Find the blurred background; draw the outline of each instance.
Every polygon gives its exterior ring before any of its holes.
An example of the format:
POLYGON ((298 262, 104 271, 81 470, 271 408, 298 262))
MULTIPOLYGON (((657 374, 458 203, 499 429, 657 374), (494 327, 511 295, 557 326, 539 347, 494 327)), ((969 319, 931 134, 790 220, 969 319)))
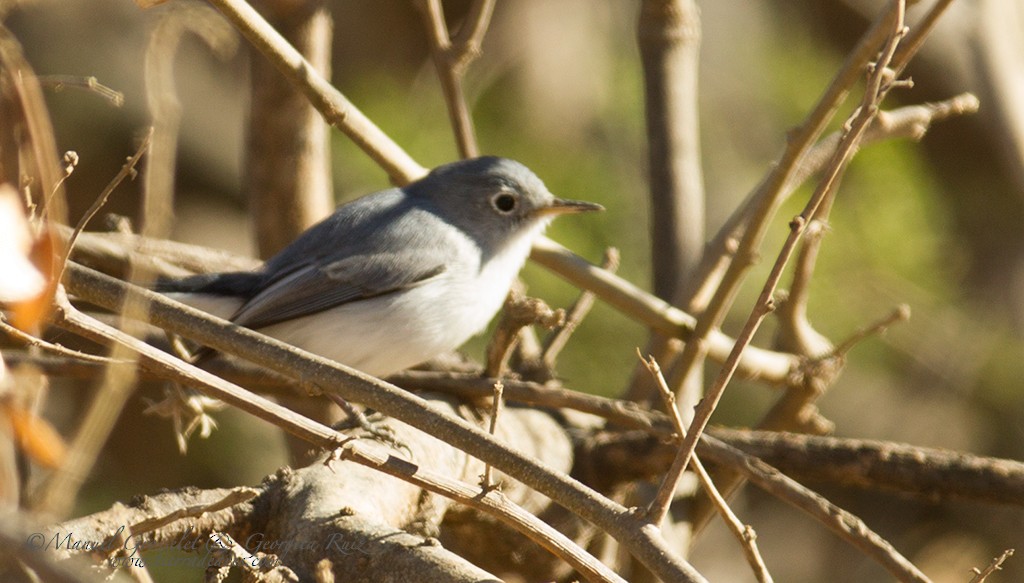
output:
MULTIPOLYGON (((909 71, 916 88, 894 93, 890 106, 944 99, 969 90, 983 102, 978 115, 940 123, 919 143, 902 140, 870 146, 857 156, 839 193, 813 287, 809 313, 816 329, 836 342, 904 302, 912 306, 912 319, 854 349, 844 374, 819 405, 840 436, 889 440, 1024 460, 1024 19, 1024 7, 1016 0, 956 2, 909 71)), ((622 250, 621 276, 649 290, 650 272, 642 83, 636 39, 637 2, 594 3, 583 0, 518 0, 499 3, 480 59, 469 68, 466 85, 483 152, 516 158, 534 169, 556 195, 601 202, 609 212, 557 222, 548 235, 595 262, 609 245, 622 250)), ((800 123, 880 4, 867 0, 714 1, 701 3, 703 25, 700 91, 703 165, 708 201, 707 231, 712 234, 780 154, 787 130, 800 123)), ((76 150, 82 162, 67 183, 74 221, 133 152, 148 122, 143 59, 152 29, 179 1, 144 11, 129 1, 37 0, 13 7, 6 18, 38 74, 92 76, 126 96, 120 108, 90 93, 69 89, 46 93, 61 150, 76 150)), ((173 238, 252 255, 256 247, 241 184, 249 48, 240 38, 234 54, 217 55, 194 36, 184 37, 175 71, 182 116, 173 238)), ((423 165, 434 166, 457 157, 419 12, 408 0, 334 1, 334 84, 423 165)), ((229 410, 217 416, 221 428, 207 441, 193 439, 188 457, 178 454, 169 424, 141 415, 152 386, 136 394, 85 489, 74 515, 96 511, 140 493, 181 486, 227 486, 257 481, 287 461, 284 443, 274 429, 229 410)), ((1024 509, 968 503, 935 503, 808 484, 863 519, 937 581, 963 581, 1007 547, 1024 551, 1024 509)), ((872 562, 801 514, 749 488, 735 501, 736 512, 756 529, 768 567, 779 581, 878 581, 888 577, 872 562)), ((625 388, 647 332, 600 302, 564 352, 559 373, 569 387, 614 396, 625 388)), ((332 136, 334 187, 338 203, 389 186, 386 175, 337 131, 332 136)), ((724 528, 714 523, 693 550, 694 564, 713 581, 752 580, 724 528)), ((783 209, 725 330, 734 334, 744 319, 787 230, 786 223, 806 202, 807 189, 783 209)), ((773 388, 735 381, 712 422, 735 426, 753 425, 777 396, 773 388)), ((88 387, 57 383, 47 416, 67 435, 89 399, 88 387)), ((531 292, 554 306, 567 306, 578 292, 535 265, 523 272, 531 292)), ((116 190, 106 210, 138 220, 139 182, 116 190)), ((1024 581, 1024 561, 1015 557, 991 581, 1024 581)), ((449 22, 457 22, 469 2, 446 1, 449 22)), ((466 346, 466 354, 480 360, 485 338, 466 346)), ((754 343, 770 345, 770 320, 754 343)), ((159 580, 175 580, 172 570, 155 570, 159 580)))

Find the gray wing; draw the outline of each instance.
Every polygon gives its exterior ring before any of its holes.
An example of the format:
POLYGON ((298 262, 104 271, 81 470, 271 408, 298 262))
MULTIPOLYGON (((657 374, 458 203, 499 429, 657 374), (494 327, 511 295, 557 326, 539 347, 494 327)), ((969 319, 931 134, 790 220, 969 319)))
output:
POLYGON ((304 265, 277 278, 245 303, 233 317, 232 322, 251 328, 259 328, 283 321, 313 314, 347 303, 391 293, 419 285, 440 275, 446 270, 439 254, 428 252, 397 255, 393 253, 375 253, 371 255, 353 255, 323 264, 312 263, 304 265))

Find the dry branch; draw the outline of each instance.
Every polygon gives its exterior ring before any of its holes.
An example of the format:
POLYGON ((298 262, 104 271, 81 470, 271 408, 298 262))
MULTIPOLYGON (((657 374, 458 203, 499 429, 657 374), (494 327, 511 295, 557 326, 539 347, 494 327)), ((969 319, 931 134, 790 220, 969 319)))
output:
MULTIPOLYGON (((150 303, 152 322, 173 332, 200 342, 220 352, 256 361, 277 371, 313 383, 321 390, 367 406, 407 423, 489 463, 549 497, 614 536, 651 571, 666 579, 696 581, 703 579, 692 567, 671 551, 657 533, 648 529, 626 509, 531 457, 496 441, 480 429, 461 420, 433 412, 426 402, 384 382, 324 358, 315 356, 258 333, 236 326, 150 292, 138 289, 73 264, 68 271, 68 290, 95 304, 116 310, 128 297, 140 296, 150 303)), ((336 440, 336 434, 322 435, 318 429, 313 431, 299 418, 287 428, 303 439, 336 440)), ((245 399, 235 405, 258 416, 266 416, 267 406, 254 407, 245 399)), ((174 369, 167 374, 177 375, 180 382, 187 382, 174 369)), ((212 383, 225 383, 209 374, 212 383)))

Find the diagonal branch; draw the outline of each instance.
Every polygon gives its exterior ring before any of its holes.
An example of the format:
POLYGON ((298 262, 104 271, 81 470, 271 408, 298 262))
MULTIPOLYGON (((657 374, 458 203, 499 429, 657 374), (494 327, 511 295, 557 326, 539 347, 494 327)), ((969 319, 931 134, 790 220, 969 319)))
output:
MULTIPOLYGON (((279 372, 314 384, 324 392, 366 405, 445 441, 514 477, 604 530, 621 542, 634 556, 659 577, 673 580, 700 581, 704 578, 669 547, 656 531, 648 528, 628 510, 560 472, 499 442, 473 424, 434 412, 425 401, 385 382, 327 359, 310 354, 258 333, 205 314, 151 292, 146 291, 72 264, 68 272, 68 290, 90 302, 114 310, 128 298, 141 297, 150 303, 152 322, 170 331, 192 339, 219 351, 257 362, 279 372)), ((324 436, 305 425, 293 424, 288 430, 301 438, 313 437, 338 439, 334 432, 324 436)), ((239 405, 244 411, 265 415, 265 408, 254 409, 244 400, 239 405)))

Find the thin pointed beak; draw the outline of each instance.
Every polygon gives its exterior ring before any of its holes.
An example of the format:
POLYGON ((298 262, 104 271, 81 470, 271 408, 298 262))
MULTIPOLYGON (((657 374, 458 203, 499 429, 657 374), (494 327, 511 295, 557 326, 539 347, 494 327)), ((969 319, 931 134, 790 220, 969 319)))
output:
POLYGON ((534 210, 532 214, 536 217, 553 216, 557 216, 565 214, 572 214, 597 211, 603 211, 604 207, 598 204, 589 202, 555 198, 549 205, 534 210))

